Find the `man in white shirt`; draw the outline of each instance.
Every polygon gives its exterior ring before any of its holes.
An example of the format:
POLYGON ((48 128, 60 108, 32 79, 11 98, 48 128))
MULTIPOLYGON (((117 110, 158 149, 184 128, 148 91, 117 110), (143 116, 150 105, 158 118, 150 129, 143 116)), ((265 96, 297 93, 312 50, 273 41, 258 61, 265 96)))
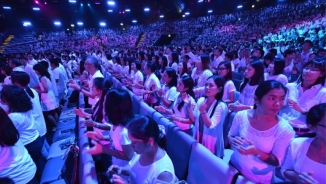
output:
POLYGON ((33 66, 27 63, 26 59, 23 57, 20 58, 20 63, 22 66, 24 71, 29 75, 30 79, 29 87, 32 88, 34 88, 39 85, 39 80, 34 70, 33 71, 33 66))
POLYGON ((213 73, 216 73, 217 68, 220 62, 221 63, 224 59, 222 56, 223 50, 221 48, 217 48, 214 53, 215 57, 214 56, 214 60, 211 64, 213 71, 213 73))
POLYGON ((28 57, 28 64, 32 66, 33 66, 38 63, 34 58, 32 54, 28 54, 27 59, 28 57))
POLYGON ((12 71, 20 71, 24 72, 24 70, 21 66, 19 59, 13 58, 15 59, 10 59, 9 61, 9 65, 12 69, 12 71))
POLYGON ((76 90, 78 90, 88 97, 88 102, 92 107, 96 103, 98 99, 96 99, 96 94, 93 93, 92 88, 94 79, 98 77, 103 78, 104 78, 103 74, 100 72, 99 67, 100 67, 99 62, 96 57, 92 56, 88 56, 86 60, 84 65, 87 72, 89 72, 90 75, 88 83, 88 87, 86 88, 85 89, 78 85, 75 81, 71 80, 68 82, 70 82, 69 87, 71 87, 75 89, 76 90))
POLYGON ((66 82, 67 84, 66 77, 65 77, 63 72, 59 67, 59 58, 53 58, 55 59, 50 59, 50 64, 54 78, 57 87, 58 95, 58 101, 60 105, 64 105, 60 103, 65 97, 66 93, 65 93, 67 88, 66 87, 66 82))

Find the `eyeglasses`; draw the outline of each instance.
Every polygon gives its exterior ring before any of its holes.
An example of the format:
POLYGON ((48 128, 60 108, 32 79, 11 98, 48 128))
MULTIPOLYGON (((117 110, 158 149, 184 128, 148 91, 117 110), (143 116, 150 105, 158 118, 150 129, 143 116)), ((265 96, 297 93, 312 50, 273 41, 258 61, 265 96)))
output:
POLYGON ((228 68, 217 68, 218 71, 226 70, 228 68))
POLYGON ((320 71, 320 69, 312 67, 306 66, 308 67, 304 67, 304 70, 308 71, 309 70, 312 72, 316 72, 320 71))

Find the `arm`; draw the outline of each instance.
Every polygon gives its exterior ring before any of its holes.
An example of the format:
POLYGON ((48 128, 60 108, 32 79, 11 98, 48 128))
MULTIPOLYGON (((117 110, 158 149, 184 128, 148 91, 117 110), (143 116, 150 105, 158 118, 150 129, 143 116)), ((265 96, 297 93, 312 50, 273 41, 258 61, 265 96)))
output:
POLYGON ((43 90, 41 89, 39 90, 41 94, 42 93, 47 93, 48 91, 47 82, 45 78, 43 76, 40 80, 41 85, 42 83, 43 90))
POLYGON ((130 161, 132 158, 134 154, 133 148, 132 148, 130 144, 128 145, 122 145, 122 149, 123 151, 114 150, 106 146, 103 147, 103 153, 108 154, 117 158, 130 161))
POLYGON ((229 92, 229 99, 224 100, 225 103, 230 103, 234 102, 234 91, 230 91, 232 92, 229 92))

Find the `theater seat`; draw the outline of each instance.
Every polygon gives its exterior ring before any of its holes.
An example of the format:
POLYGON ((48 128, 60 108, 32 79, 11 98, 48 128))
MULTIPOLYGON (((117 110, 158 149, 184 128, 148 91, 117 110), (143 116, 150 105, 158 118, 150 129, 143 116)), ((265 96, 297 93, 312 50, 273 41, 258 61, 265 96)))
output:
POLYGON ((43 184, 45 184, 53 182, 60 179, 61 174, 61 170, 65 162, 65 159, 62 158, 62 156, 58 156, 60 157, 51 158, 53 159, 48 160, 44 168, 44 170, 42 174, 41 181, 40 183, 43 184))
POLYGON ((200 183, 207 184, 229 184, 233 182, 234 177, 238 172, 237 170, 219 158, 214 155, 205 147, 198 143, 192 144, 192 148, 190 156, 187 181, 190 184, 196 184, 200 183))
POLYGON ((189 164, 190 154, 192 150, 192 145, 196 142, 192 137, 185 133, 173 124, 169 124, 171 125, 168 125, 167 136, 167 145, 166 150, 173 163, 176 176, 181 180, 186 180, 188 172, 188 168, 189 164))
POLYGON ((70 137, 65 139, 63 139, 53 143, 50 148, 48 155, 47 160, 57 157, 59 157, 65 154, 70 145, 74 143, 75 139, 75 136, 72 136, 74 137, 70 137))
POLYGON ((224 143, 224 147, 227 148, 229 147, 229 141, 227 137, 230 129, 232 125, 233 120, 236 114, 236 112, 229 112, 226 117, 223 123, 223 133, 224 143))

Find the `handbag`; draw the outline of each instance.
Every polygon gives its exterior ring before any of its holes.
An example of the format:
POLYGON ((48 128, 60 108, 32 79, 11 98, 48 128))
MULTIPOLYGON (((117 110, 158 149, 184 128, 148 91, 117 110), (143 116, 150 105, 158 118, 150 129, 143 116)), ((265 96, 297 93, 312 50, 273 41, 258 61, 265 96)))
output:
POLYGON ((79 148, 76 144, 72 144, 65 154, 63 155, 63 159, 66 158, 65 162, 61 170, 61 178, 64 179, 65 183, 68 184, 77 184, 79 183, 78 179, 79 163, 79 148))

